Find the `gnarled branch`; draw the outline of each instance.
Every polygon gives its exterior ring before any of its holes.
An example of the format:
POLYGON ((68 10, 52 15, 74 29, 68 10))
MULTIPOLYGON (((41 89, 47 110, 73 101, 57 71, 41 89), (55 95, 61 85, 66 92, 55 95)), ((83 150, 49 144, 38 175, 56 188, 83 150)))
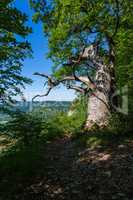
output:
POLYGON ((79 86, 72 85, 68 85, 67 88, 70 89, 76 90, 76 91, 84 94, 85 93, 85 89, 79 86))
POLYGON ((48 95, 52 89, 53 88, 49 88, 47 92, 45 94, 41 95, 39 95, 39 94, 35 96, 32 98, 32 102, 38 97, 43 97, 48 96, 48 95))
MULTIPOLYGON (((33 74, 39 76, 40 76, 48 80, 46 82, 49 88, 48 89, 48 90, 45 94, 41 95, 37 95, 33 97, 32 101, 34 101, 35 98, 39 97, 43 97, 48 95, 52 89, 62 83, 65 83, 67 81, 76 81, 84 84, 88 87, 86 88, 90 88, 91 90, 95 88, 95 86, 93 82, 89 76, 79 76, 77 80, 77 77, 73 76, 66 76, 63 78, 59 80, 57 79, 55 79, 43 73, 39 73, 37 72, 33 74)), ((83 93, 87 92, 85 91, 87 90, 79 86, 72 85, 68 85, 67 88, 69 89, 73 89, 79 92, 83 93)))
POLYGON ((88 76, 79 76, 78 79, 74 76, 65 76, 64 78, 60 79, 53 79, 49 76, 42 73, 40 73, 37 72, 33 74, 36 75, 46 78, 47 80, 48 78, 48 86, 54 87, 60 84, 61 83, 65 82, 66 81, 77 81, 83 83, 89 87, 92 88, 94 88, 94 85, 91 80, 88 76))

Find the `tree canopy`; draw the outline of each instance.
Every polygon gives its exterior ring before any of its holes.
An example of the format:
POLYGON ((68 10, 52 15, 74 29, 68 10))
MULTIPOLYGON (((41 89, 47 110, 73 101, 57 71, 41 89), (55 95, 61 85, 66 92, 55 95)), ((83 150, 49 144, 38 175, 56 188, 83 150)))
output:
POLYGON ((94 1, 90 1, 82 0, 84 1, 79 1, 67 0, 64 1, 60 0, 54 0, 49 3, 49 1, 33 1, 32 4, 36 12, 33 18, 34 20, 41 19, 44 23, 44 33, 48 36, 49 42, 49 46, 50 50, 49 55, 56 64, 59 65, 67 61, 70 56, 74 56, 81 51, 84 45, 87 46, 95 41, 99 41, 102 48, 106 45, 106 50, 109 50, 107 46, 111 45, 111 41, 118 31, 120 18, 120 6, 122 10, 122 2, 120 3, 116 0, 107 1, 101 0, 94 1))
POLYGON ((13 97, 20 93, 21 93, 21 88, 25 86, 23 85, 26 83, 31 83, 31 80, 23 76, 22 75, 21 73, 24 59, 29 56, 31 56, 31 47, 28 41, 26 41, 25 37, 32 31, 31 28, 26 25, 28 18, 24 13, 16 8, 13 3, 13 0, 5 0, 0 2, 0 101, 3 102, 11 101, 13 97))
MULTIPOLYGON (((71 75, 73 70, 70 66, 72 59, 78 58, 78 55, 82 52, 83 48, 87 47, 91 44, 98 43, 99 51, 101 57, 106 63, 113 62, 115 66, 114 71, 114 76, 116 76, 116 84, 119 89, 123 87, 126 83, 129 88, 129 97, 131 93, 133 87, 132 78, 133 74, 132 67, 133 58, 132 60, 132 37, 133 35, 132 30, 133 18, 132 13, 133 3, 129 0, 124 1, 120 0, 97 0, 93 1, 89 0, 77 0, 76 2, 72 0, 54 0, 50 1, 44 0, 30 0, 31 4, 35 11, 35 15, 33 16, 33 20, 37 22, 39 20, 43 21, 44 27, 44 34, 48 37, 49 45, 49 52, 48 56, 54 63, 53 72, 53 76, 61 80, 62 76, 71 75)), ((88 67, 86 71, 86 62, 81 62, 75 65, 75 70, 78 75, 85 74, 88 72, 88 67)), ((88 73, 93 75, 94 72, 91 68, 88 73)), ((130 98, 131 105, 132 98, 130 98)))

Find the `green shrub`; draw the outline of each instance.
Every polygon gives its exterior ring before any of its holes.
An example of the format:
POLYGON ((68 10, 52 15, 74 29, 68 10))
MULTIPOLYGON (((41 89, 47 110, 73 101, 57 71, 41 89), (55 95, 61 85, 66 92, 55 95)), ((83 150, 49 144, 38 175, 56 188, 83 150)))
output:
POLYGON ((18 138, 24 142, 26 144, 27 144, 31 143, 33 139, 38 138, 41 132, 41 122, 40 118, 36 116, 36 117, 31 114, 33 113, 28 113, 22 112, 18 111, 20 112, 16 112, 12 115, 12 119, 6 124, 6 133, 10 135, 11 137, 18 138))
POLYGON ((118 113, 114 113, 116 114, 112 114, 110 120, 109 126, 108 129, 109 131, 114 133, 115 134, 130 134, 133 130, 133 115, 129 114, 130 115, 125 115, 118 113))
POLYGON ((68 112, 58 111, 55 112, 54 107, 52 113, 51 110, 42 107, 42 108, 39 107, 35 109, 34 108, 32 112, 23 112, 19 111, 11 113, 11 119, 5 124, 3 129, 5 130, 4 132, 14 138, 16 138, 23 142, 25 144, 29 144, 34 141, 38 139, 45 140, 43 141, 51 140, 55 138, 60 137, 67 134, 74 134, 78 132, 81 132, 86 116, 86 105, 85 98, 83 97, 78 97, 72 104, 70 110, 72 113, 70 116, 68 112))
POLYGON ((46 140, 50 140, 56 137, 61 137, 61 136, 70 134, 72 135, 78 133, 76 132, 81 132, 81 130, 85 121, 86 117, 86 99, 82 96, 80 96, 73 102, 71 107, 70 109, 71 115, 69 115, 69 112, 54 112, 47 118, 43 118, 42 123, 42 129, 41 134, 43 139, 44 138, 46 140))

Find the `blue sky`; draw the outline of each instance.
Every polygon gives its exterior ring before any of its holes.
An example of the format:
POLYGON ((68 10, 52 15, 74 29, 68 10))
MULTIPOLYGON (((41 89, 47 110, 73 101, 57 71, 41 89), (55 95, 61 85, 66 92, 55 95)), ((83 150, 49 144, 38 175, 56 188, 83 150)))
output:
MULTIPOLYGON (((26 88, 24 91, 24 95, 26 96, 27 100, 31 100, 33 96, 39 93, 40 94, 44 93, 46 91, 46 87, 44 90, 43 85, 43 79, 34 76, 33 73, 36 72, 43 72, 47 74, 51 73, 52 62, 46 58, 46 55, 48 51, 48 45, 47 38, 43 36, 42 25, 41 23, 37 24, 33 23, 32 20, 32 10, 31 10, 29 5, 28 0, 17 0, 15 1, 14 2, 14 6, 24 12, 29 16, 29 20, 28 25, 33 28, 33 33, 28 36, 27 40, 31 43, 33 51, 33 57, 34 58, 30 59, 29 58, 24 61, 24 65, 22 73, 26 76, 32 78, 34 82, 33 83, 32 85, 26 86, 26 88)), ((55 89, 46 97, 36 100, 73 100, 75 96, 75 95, 74 91, 70 90, 68 90, 62 86, 57 89, 55 89)))

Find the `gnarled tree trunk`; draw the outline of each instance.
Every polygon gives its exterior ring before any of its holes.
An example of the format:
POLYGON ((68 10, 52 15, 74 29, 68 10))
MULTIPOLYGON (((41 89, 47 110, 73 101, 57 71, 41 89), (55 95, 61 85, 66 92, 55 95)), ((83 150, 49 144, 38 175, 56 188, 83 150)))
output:
POLYGON ((88 97, 88 113, 87 120, 85 126, 85 128, 89 130, 95 125, 96 125, 100 128, 104 127, 108 125, 108 121, 110 113, 110 102, 111 84, 111 80, 112 78, 108 66, 101 64, 101 66, 99 66, 96 72, 95 79, 97 87, 95 91, 88 97))
MULTIPOLYGON (((49 88, 47 93, 43 95, 38 95, 34 97, 38 97, 48 95, 52 88, 60 84, 61 83, 66 83, 66 81, 69 81, 69 85, 68 87, 69 89, 73 89, 84 94, 88 94, 88 114, 85 126, 86 129, 89 130, 95 125, 96 125, 101 128, 106 126, 108 125, 109 117, 111 110, 110 101, 110 97, 113 90, 114 85, 112 84, 113 82, 114 76, 112 72, 114 71, 114 63, 111 59, 108 65, 106 65, 101 57, 100 58, 98 54, 97 43, 96 45, 92 45, 84 49, 80 54, 78 60, 74 60, 72 59, 70 63, 66 64, 73 67, 73 75, 63 77, 61 80, 52 79, 52 78, 44 74, 39 73, 35 73, 35 75, 38 75, 48 79, 48 84, 49 88), (85 76, 77 76, 75 72, 75 66, 80 64, 81 61, 87 61, 86 65, 90 68, 91 67, 96 70, 95 75, 93 78, 89 76, 89 73, 85 76), (77 85, 72 82, 73 81, 81 83, 77 85), (83 84, 86 87, 82 87, 83 84)), ((113 55, 113 53, 111 53, 111 58, 113 55)))

